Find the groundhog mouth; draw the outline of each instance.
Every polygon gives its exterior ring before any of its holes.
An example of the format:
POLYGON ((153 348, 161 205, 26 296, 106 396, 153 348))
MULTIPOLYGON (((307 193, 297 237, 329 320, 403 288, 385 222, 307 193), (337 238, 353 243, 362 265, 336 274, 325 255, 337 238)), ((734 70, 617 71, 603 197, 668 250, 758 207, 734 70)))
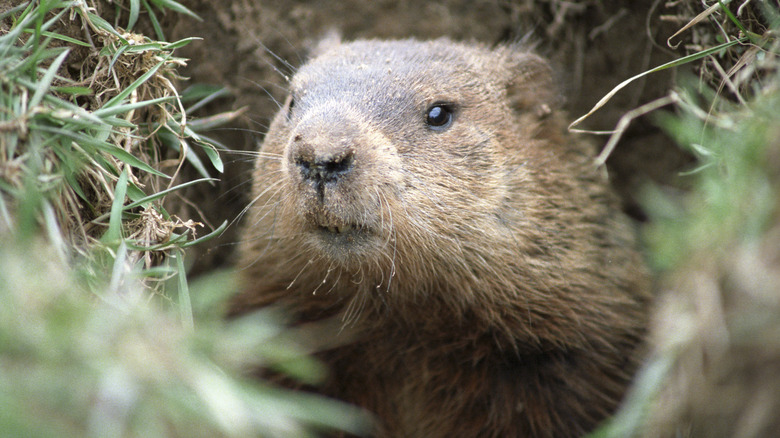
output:
POLYGON ((354 222, 348 217, 343 217, 343 215, 335 213, 328 208, 324 208, 318 207, 311 210, 304 216, 310 230, 320 234, 331 235, 335 236, 357 234, 371 234, 371 228, 366 224, 354 222))
POLYGON ((311 231, 317 242, 317 246, 327 254, 336 258, 340 258, 349 254, 356 255, 372 248, 377 236, 375 232, 372 228, 362 225, 350 223, 327 223, 317 223, 311 231))
POLYGON ((336 235, 357 232, 359 227, 349 224, 344 225, 322 225, 318 226, 319 230, 327 233, 336 235))
POLYGON ((339 223, 337 224, 319 223, 314 226, 318 232, 329 236, 371 236, 376 234, 376 230, 367 225, 351 223, 339 223))
POLYGON ((374 226, 366 213, 361 214, 359 218, 353 217, 358 214, 349 214, 349 212, 335 212, 325 208, 314 208, 304 215, 304 227, 301 231, 308 235, 315 247, 334 257, 339 258, 347 253, 352 254, 362 253, 374 246, 379 235, 379 229, 374 226))

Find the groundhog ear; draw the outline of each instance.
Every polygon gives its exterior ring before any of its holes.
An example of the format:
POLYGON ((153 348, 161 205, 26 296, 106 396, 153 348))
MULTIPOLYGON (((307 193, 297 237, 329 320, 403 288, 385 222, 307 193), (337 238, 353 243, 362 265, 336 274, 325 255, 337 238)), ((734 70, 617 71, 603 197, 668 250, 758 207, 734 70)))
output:
POLYGON ((548 62, 539 56, 532 53, 514 53, 509 56, 509 77, 507 83, 507 95, 510 106, 523 113, 531 112, 543 117, 549 114, 560 105, 561 98, 556 86, 553 71, 548 62))
POLYGON ((334 29, 330 29, 325 35, 312 45, 309 51, 309 58, 312 59, 341 44, 342 41, 340 33, 334 29))

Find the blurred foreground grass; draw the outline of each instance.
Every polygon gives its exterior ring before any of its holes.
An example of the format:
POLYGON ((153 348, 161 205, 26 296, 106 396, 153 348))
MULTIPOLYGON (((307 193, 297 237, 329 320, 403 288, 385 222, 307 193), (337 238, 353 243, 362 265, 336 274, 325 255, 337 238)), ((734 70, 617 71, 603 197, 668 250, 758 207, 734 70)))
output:
POLYGON ((191 285, 186 276, 185 249, 220 232, 223 226, 196 237, 200 223, 168 213, 172 194, 192 184, 207 184, 222 168, 218 143, 198 132, 231 117, 230 113, 201 120, 188 119, 187 112, 225 93, 219 88, 196 85, 183 94, 178 93, 176 69, 187 61, 174 56, 174 51, 195 38, 165 43, 157 15, 190 12, 172 0, 134 0, 123 2, 42 0, 9 3, 16 6, 0 11, 0 437, 306 436, 323 427, 360 431, 366 420, 356 409, 318 397, 285 391, 248 376, 254 368, 270 367, 311 383, 322 377, 324 370, 298 348, 271 314, 258 314, 227 322, 223 320, 224 301, 235 290, 231 273, 216 273, 191 285), (185 183, 176 182, 182 166, 192 166, 203 178, 185 183), (158 41, 130 30, 142 22, 155 31, 158 41))
POLYGON ((653 313, 648 355, 620 412, 591 437, 774 437, 780 429, 780 265, 780 45, 780 3, 712 1, 709 8, 694 1, 680 3, 690 11, 691 26, 682 30, 694 33, 687 58, 694 60, 698 78, 686 77, 670 95, 674 110, 656 114, 658 122, 679 145, 694 154, 696 162, 685 176, 692 188, 684 192, 668 187, 648 187, 643 196, 650 220, 644 231, 650 262, 657 275, 659 298, 653 313), (725 47, 702 57, 697 56, 715 46, 725 47))
MULTIPOLYGON (((102 289, 86 287, 45 243, 4 240, 0 244, 0 303, 0 436, 16 437, 291 436, 307 436, 311 426, 330 426, 358 430, 363 420, 356 410, 317 397, 282 391, 243 374, 249 367, 274 366, 296 372, 302 379, 316 379, 323 371, 296 349, 294 341, 286 337, 272 316, 259 314, 226 323, 220 321, 210 302, 199 303, 204 309, 195 308, 195 329, 187 328, 176 313, 164 310, 141 285, 134 270, 117 266, 111 284, 102 289)), ((206 284, 192 284, 192 292, 200 297, 231 291, 227 278, 210 278, 206 284)))

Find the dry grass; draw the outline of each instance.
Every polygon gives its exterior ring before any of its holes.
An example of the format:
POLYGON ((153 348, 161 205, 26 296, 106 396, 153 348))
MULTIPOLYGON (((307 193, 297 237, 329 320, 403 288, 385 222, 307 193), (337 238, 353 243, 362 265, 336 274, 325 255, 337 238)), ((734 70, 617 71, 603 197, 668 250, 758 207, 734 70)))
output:
POLYGON ((695 61, 696 78, 687 78, 674 92, 675 109, 657 116, 660 123, 676 140, 698 158, 687 177, 693 183, 691 192, 673 193, 650 187, 643 197, 652 222, 645 230, 651 261, 658 272, 660 299, 654 314, 650 355, 621 412, 604 428, 592 436, 697 437, 772 437, 780 428, 776 413, 780 408, 780 346, 777 335, 780 324, 780 258, 778 251, 780 180, 780 106, 780 5, 769 2, 708 2, 709 9, 698 2, 676 2, 678 15, 664 17, 688 24, 670 38, 670 44, 682 44, 693 55, 734 40, 740 43, 695 61))

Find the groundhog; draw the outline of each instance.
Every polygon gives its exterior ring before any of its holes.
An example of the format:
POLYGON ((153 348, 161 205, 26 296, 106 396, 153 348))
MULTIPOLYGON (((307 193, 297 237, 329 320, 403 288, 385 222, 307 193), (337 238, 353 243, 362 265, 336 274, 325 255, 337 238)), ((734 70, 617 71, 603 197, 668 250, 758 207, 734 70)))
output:
POLYGON ((377 418, 373 437, 577 437, 593 429, 615 409, 635 368, 637 348, 645 328, 649 283, 628 222, 600 170, 594 167, 590 145, 567 133, 548 63, 519 44, 492 47, 442 39, 424 42, 414 40, 329 42, 291 77, 289 96, 270 126, 259 153, 254 173, 253 199, 247 214, 240 265, 244 289, 231 305, 233 314, 271 305, 285 309, 300 325, 325 320, 315 332, 323 350, 317 355, 329 366, 330 376, 318 391, 365 408, 377 418))

